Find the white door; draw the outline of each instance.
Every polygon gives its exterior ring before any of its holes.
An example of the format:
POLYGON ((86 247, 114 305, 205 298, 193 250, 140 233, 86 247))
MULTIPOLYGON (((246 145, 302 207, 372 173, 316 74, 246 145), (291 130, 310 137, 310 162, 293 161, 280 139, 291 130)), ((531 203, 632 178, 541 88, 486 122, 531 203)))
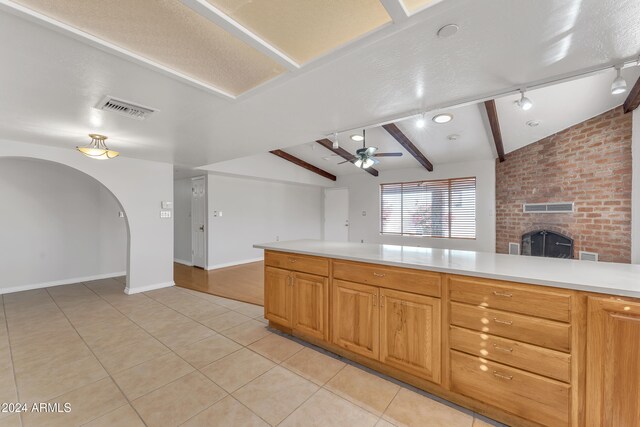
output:
POLYGON ((192 259, 193 265, 202 268, 206 268, 206 192, 205 177, 192 178, 192 196, 191 200, 192 222, 192 259))
POLYGON ((349 196, 347 188, 332 188, 330 189, 325 189, 324 210, 324 239, 328 241, 348 241, 349 235, 349 196))

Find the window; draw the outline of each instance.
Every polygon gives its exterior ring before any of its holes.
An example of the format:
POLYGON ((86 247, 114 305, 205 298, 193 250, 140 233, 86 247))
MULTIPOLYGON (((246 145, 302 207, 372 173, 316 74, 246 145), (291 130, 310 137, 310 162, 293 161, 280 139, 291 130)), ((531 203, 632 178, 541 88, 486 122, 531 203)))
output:
POLYGON ((381 184, 381 234, 412 236, 420 236, 442 238, 452 238, 475 239, 476 235, 476 177, 388 184, 381 184))

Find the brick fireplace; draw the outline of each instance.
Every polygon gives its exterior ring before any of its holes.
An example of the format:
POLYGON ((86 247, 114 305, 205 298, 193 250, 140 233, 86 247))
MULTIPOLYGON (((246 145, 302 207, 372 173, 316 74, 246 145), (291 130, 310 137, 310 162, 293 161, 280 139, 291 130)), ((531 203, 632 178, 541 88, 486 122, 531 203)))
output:
POLYGON ((631 191, 632 169, 631 147, 632 115, 624 113, 619 107, 515 151, 506 155, 506 161, 496 164, 496 252, 507 253, 509 242, 520 242, 524 234, 537 230, 549 230, 573 239, 574 259, 580 251, 598 252, 600 261, 629 263, 631 258, 631 191), (574 212, 564 213, 523 213, 523 203, 548 203, 552 202, 574 202, 574 212))

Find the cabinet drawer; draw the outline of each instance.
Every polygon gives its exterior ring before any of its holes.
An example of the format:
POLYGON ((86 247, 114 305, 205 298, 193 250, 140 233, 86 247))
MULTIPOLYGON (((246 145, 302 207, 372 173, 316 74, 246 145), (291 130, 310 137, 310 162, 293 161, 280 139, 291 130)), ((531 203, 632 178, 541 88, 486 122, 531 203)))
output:
POLYGON ((328 276, 329 268, 329 260, 325 258, 315 257, 293 254, 267 251, 265 254, 265 265, 280 268, 323 276, 328 276))
POLYGON ((494 361, 566 382, 570 382, 570 364, 571 356, 568 354, 509 339, 495 336, 458 327, 452 326, 449 334, 450 348, 472 354, 494 361))
POLYGON ((502 337, 510 338, 545 347, 566 352, 570 351, 570 325, 558 322, 503 311, 487 309, 460 303, 451 302, 450 319, 451 324, 502 337))
POLYGON ((566 322, 570 322, 570 311, 571 295, 563 293, 531 288, 525 285, 511 284, 504 282, 460 276, 449 276, 450 300, 493 308, 566 322))
POLYGON ((451 350, 451 390, 497 407, 540 424, 550 426, 567 426, 569 422, 570 385, 526 372, 497 363, 487 361, 482 358, 468 355, 451 350))
POLYGON ((431 296, 440 297, 441 293, 441 275, 438 273, 416 270, 375 265, 369 264, 335 261, 333 262, 333 277, 344 280, 405 291, 413 293, 431 296))

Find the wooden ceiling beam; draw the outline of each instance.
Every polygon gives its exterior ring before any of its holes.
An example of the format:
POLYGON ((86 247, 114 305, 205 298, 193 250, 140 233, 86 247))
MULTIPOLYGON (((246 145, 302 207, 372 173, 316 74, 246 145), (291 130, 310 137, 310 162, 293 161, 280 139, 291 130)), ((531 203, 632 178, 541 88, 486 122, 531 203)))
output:
POLYGON ((505 155, 499 122, 495 101, 496 100, 489 100, 484 102, 487 113, 497 154, 500 162, 505 161, 505 155))
POLYGON ((333 181, 336 181, 336 176, 307 162, 284 151, 279 149, 270 151, 273 154, 296 165, 315 173, 333 181))
POLYGON ((640 77, 639 77, 630 92, 623 105, 624 113, 628 113, 633 111, 640 106, 640 77))
POLYGON ((430 172, 433 171, 433 165, 426 157, 398 127, 395 124, 392 123, 381 126, 407 151, 424 167, 430 172))
MULTIPOLYGON (((316 142, 334 153, 340 156, 344 159, 348 161, 353 161, 354 154, 351 153, 341 147, 334 149, 332 141, 326 139, 317 140, 316 142)), ((379 173, 377 170, 372 167, 368 167, 370 168, 362 169, 372 175, 377 177, 379 173)))

